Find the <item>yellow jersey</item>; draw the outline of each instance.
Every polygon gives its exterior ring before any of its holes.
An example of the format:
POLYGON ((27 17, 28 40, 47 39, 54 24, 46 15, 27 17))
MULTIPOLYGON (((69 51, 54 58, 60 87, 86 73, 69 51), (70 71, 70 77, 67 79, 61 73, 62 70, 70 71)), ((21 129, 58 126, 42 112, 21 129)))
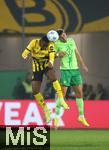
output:
POLYGON ((25 50, 23 51, 22 56, 23 57, 28 56, 30 53, 32 57, 32 68, 33 72, 43 70, 47 67, 48 67, 48 63, 50 60, 53 64, 54 61, 55 55, 55 46, 54 42, 49 42, 49 44, 47 48, 45 49, 41 49, 40 45, 39 43, 40 39, 33 39, 29 44, 25 50))

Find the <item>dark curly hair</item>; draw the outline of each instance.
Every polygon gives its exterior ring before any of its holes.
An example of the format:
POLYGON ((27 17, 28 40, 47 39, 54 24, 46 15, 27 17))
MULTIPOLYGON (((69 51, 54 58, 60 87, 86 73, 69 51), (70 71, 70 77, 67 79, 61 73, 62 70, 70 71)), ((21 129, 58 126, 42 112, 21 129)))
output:
POLYGON ((57 32, 59 36, 65 31, 62 29, 58 29, 57 32))
POLYGON ((49 43, 49 41, 46 35, 42 37, 41 40, 47 42, 45 43, 49 43))

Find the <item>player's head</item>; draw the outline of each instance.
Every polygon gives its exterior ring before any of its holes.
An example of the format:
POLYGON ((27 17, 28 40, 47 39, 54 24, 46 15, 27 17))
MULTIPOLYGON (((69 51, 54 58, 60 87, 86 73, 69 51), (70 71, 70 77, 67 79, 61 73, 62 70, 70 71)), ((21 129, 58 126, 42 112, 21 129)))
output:
POLYGON ((63 29, 58 29, 57 32, 59 36, 60 40, 65 41, 67 40, 67 36, 63 29))
POLYGON ((42 37, 40 41, 40 46, 43 47, 48 47, 50 41, 48 39, 46 35, 42 37))

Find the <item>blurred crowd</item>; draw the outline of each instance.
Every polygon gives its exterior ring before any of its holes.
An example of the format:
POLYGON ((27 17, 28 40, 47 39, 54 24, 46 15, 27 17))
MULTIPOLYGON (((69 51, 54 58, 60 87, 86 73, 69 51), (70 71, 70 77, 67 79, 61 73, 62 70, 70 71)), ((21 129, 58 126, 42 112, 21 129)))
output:
POLYGON ((85 83, 84 85, 83 83, 83 88, 84 100, 105 100, 109 99, 109 93, 107 89, 105 88, 104 87, 101 83, 98 83, 95 88, 94 86, 89 84, 89 85, 85 83))
MULTIPOLYGON (((83 96, 84 100, 108 100, 109 98, 109 93, 107 89, 105 89, 101 83, 99 83, 94 87, 93 85, 84 83, 83 86, 83 96)), ((75 93, 74 93, 72 88, 70 87, 69 86, 66 96, 67 99, 75 99, 75 93)))
POLYGON ((14 99, 33 99, 32 88, 31 82, 32 78, 30 73, 27 73, 25 78, 23 81, 20 77, 16 79, 18 80, 17 81, 15 86, 13 90, 13 93, 12 94, 14 99))
MULTIPOLYGON (((32 81, 31 74, 29 73, 27 73, 24 81, 23 81, 19 78, 18 78, 15 86, 13 90, 13 98, 16 99, 34 99, 32 92, 31 79, 32 81)), ((97 84, 95 88, 93 85, 84 83, 83 86, 83 94, 84 100, 108 100, 109 98, 109 94, 108 90, 104 88, 102 84, 100 83, 97 84)), ((53 88, 52 83, 47 79, 45 87, 43 93, 45 97, 45 99, 55 99, 56 94, 54 89, 53 88)), ((66 94, 66 99, 71 99, 71 100, 75 99, 75 94, 72 88, 70 87, 69 87, 66 94)))
MULTIPOLYGON (((100 83, 97 84, 95 88, 93 85, 89 84, 89 85, 85 83, 83 85, 83 96, 84 100, 108 100, 109 98, 109 94, 108 90, 104 88, 102 84, 100 83)), ((69 89, 67 92, 66 98, 69 99, 75 99, 75 93, 74 93, 72 88, 70 86, 69 89)))

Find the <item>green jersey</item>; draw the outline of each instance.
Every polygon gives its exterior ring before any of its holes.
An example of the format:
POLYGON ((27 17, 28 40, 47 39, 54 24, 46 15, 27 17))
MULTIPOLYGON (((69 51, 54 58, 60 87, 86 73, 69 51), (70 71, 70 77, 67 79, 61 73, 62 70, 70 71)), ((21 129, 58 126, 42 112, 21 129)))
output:
POLYGON ((67 42, 63 42, 59 40, 57 41, 56 42, 56 52, 58 52, 65 51, 66 53, 66 55, 62 58, 60 60, 60 69, 65 70, 74 69, 78 69, 78 65, 75 51, 76 47, 75 41, 71 38, 69 38, 68 37, 67 42))

